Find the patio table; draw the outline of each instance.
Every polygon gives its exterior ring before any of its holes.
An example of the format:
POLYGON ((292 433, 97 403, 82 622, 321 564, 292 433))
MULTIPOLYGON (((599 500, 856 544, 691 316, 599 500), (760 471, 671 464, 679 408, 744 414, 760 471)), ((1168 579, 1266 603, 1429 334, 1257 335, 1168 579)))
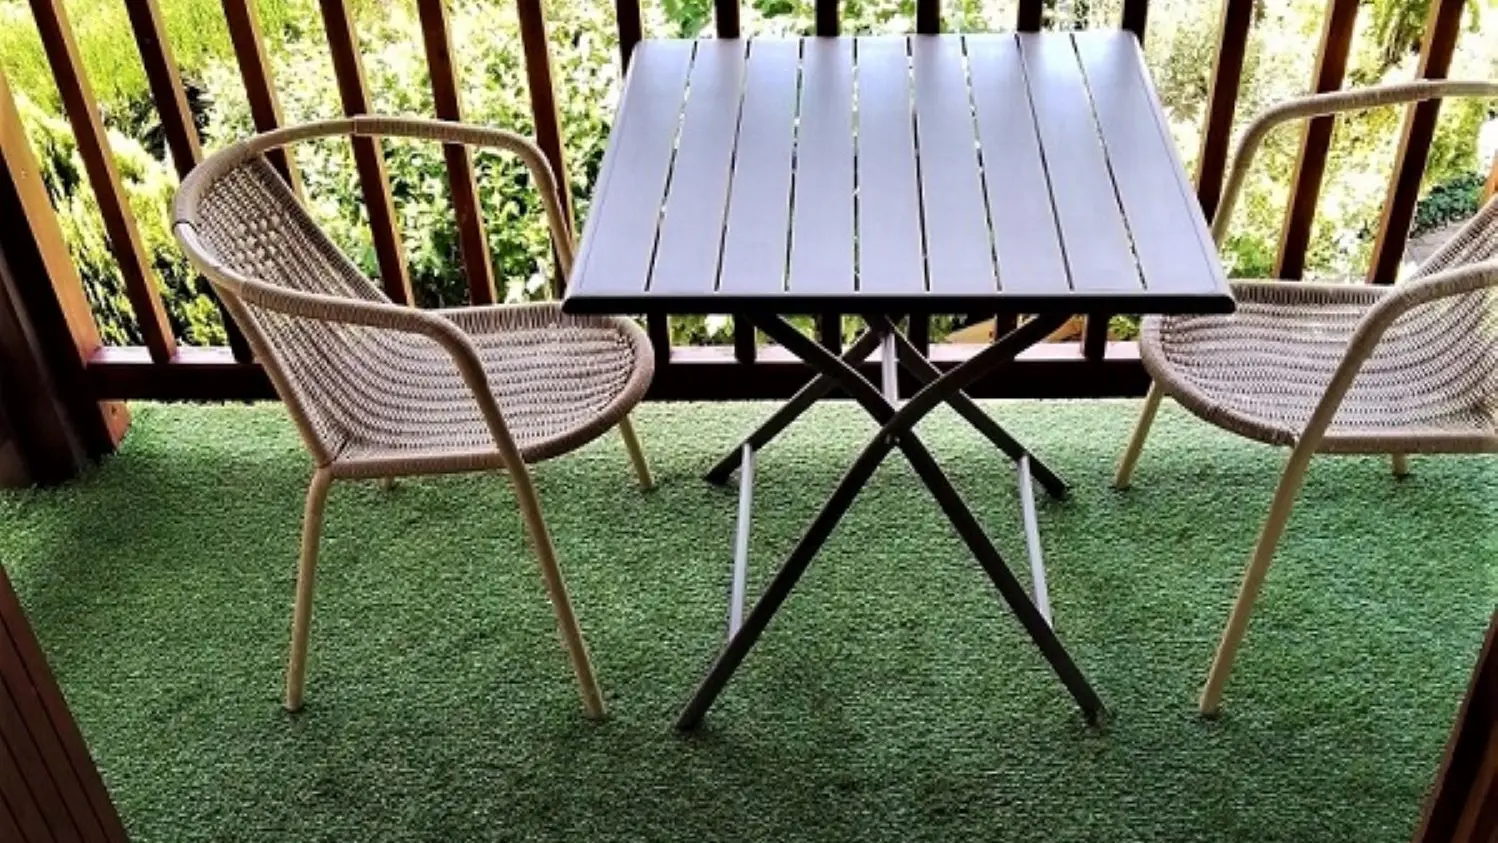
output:
POLYGON ((1052 629, 1031 483, 1064 498, 1065 483, 963 393, 964 389, 1045 338, 1074 314, 1230 312, 1234 305, 1207 228, 1176 152, 1136 40, 1126 32, 645 41, 634 52, 564 309, 574 313, 736 314, 811 366, 819 375, 707 474, 720 484, 740 470, 740 507, 726 645, 676 722, 679 729, 695 728, 879 464, 898 447, 1089 720, 1095 723, 1104 707, 1052 629), (857 401, 880 426, 747 615, 743 611, 755 454, 806 409, 836 388, 857 401), (1033 602, 914 431, 916 423, 945 402, 1015 462, 1036 595, 1033 602), (906 336, 900 321, 913 313, 1021 313, 1029 318, 960 365, 942 374, 906 336), (786 322, 788 314, 858 313, 869 327, 840 357, 786 322), (883 361, 878 385, 855 368, 878 350, 883 361), (903 401, 897 389, 900 369, 924 386, 903 401))

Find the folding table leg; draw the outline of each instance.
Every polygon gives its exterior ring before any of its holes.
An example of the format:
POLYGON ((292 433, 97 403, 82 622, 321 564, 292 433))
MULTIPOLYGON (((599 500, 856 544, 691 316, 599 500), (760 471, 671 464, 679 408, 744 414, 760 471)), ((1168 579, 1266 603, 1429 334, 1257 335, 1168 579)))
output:
POLYGON ((1034 601, 1040 613, 1047 623, 1055 627, 1048 592, 1048 588, 1033 491, 1029 455, 1020 458, 1017 464, 1018 485, 1022 512, 1023 527, 1033 580, 1034 601))
MULTIPOLYGON (((720 460, 705 476, 706 481, 719 485, 725 484, 733 471, 738 468, 743 452, 743 445, 748 445, 757 451, 761 449, 815 403, 834 389, 837 383, 820 372, 738 446, 720 460)), ((860 364, 879 347, 879 336, 872 331, 865 331, 843 355, 841 359, 852 365, 860 364)))
MULTIPOLYGON (((946 399, 950 407, 1014 461, 1029 457, 1034 475, 1053 499, 1064 500, 1069 493, 1066 483, 1048 467, 1032 454, 969 397, 959 390, 946 399)), ((928 385, 942 374, 907 340, 896 333, 895 338, 901 365, 923 385, 928 385)), ((884 318, 883 323, 892 330, 893 324, 884 318)))
POLYGON ((852 465, 746 617, 727 643, 679 716, 675 726, 679 731, 694 730, 797 583, 815 556, 879 465, 891 451, 894 444, 891 440, 880 438, 871 443, 852 465))
POLYGON ((1048 334, 1055 327, 1043 319, 1022 327, 979 354, 961 370, 949 371, 898 410, 852 367, 780 319, 766 319, 758 327, 849 392, 884 428, 866 445, 739 629, 728 643, 677 720, 677 729, 688 730, 696 727, 870 477, 897 444, 1029 634, 1078 703, 1089 722, 1096 722, 1104 707, 1049 626, 1009 570, 971 512, 910 428, 945 398, 1048 334))
POLYGON ((731 640, 742 624, 747 582, 747 570, 752 512, 754 473, 754 450, 746 443, 742 448, 742 458, 738 520, 735 540, 734 563, 731 580, 728 636, 731 640))
POLYGON ((1013 576, 972 513, 912 430, 927 413, 988 371, 1014 358, 1019 352, 1049 335, 1065 319, 1039 316, 1001 338, 967 362, 933 381, 897 410, 887 402, 866 379, 785 323, 761 325, 767 335, 837 380, 839 385, 883 425, 874 443, 893 442, 899 446, 1037 646, 1073 696, 1089 722, 1095 723, 1104 710, 1100 700, 1056 637, 1054 631, 1013 576))

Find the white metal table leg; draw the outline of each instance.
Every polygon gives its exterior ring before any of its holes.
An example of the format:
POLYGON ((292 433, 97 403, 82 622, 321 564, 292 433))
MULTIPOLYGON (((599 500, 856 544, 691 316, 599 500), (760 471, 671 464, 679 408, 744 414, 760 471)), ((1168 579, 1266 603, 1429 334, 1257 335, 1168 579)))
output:
POLYGON ((880 343, 881 365, 881 385, 884 398, 893 405, 898 405, 899 401, 898 379, 899 365, 897 341, 893 332, 884 333, 880 343))
POLYGON ((1038 610, 1047 623, 1054 627, 1047 583, 1031 476, 1029 455, 1024 455, 1017 461, 1019 490, 1025 538, 1029 559, 1031 564, 1035 603, 1038 610))
POLYGON ((754 472, 754 451, 752 446, 746 443, 742 449, 742 459, 740 469, 740 492, 729 610, 728 636, 731 640, 742 624, 746 593, 747 571, 752 511, 754 472))

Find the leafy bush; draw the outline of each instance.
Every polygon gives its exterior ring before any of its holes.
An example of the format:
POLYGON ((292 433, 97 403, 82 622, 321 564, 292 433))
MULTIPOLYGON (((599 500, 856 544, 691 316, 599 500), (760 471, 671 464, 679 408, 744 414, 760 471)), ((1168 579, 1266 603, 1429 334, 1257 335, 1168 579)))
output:
MULTIPOLYGON (((204 290, 170 240, 167 211, 175 179, 167 162, 122 3, 117 0, 67 0, 88 72, 95 85, 132 203, 178 337, 190 343, 222 343, 222 327, 204 290)), ((122 344, 139 338, 66 124, 25 2, 0 0, 0 67, 28 98, 25 121, 107 340, 122 344)), ((617 43, 612 4, 579 0, 547 2, 558 105, 569 159, 569 186, 581 219, 585 217, 617 94, 617 43)), ((1339 120, 1308 258, 1309 272, 1324 276, 1359 274, 1367 259, 1397 141, 1400 110, 1386 109, 1339 120)), ((467 300, 442 151, 433 144, 385 142, 385 155, 413 284, 422 306, 454 305, 467 300)), ((467 120, 529 132, 533 131, 515 5, 498 0, 448 0, 467 120)), ((1218 4, 1189 0, 1152 0, 1147 54, 1183 158, 1193 167, 1215 51, 1218 4)), ((169 37, 190 86, 208 150, 253 130, 218 0, 161 0, 169 37)), ((538 199, 518 161, 482 154, 475 165, 500 297, 511 302, 546 296, 551 265, 538 199)), ((316 0, 256 0, 287 120, 297 122, 342 114, 316 0)), ((381 112, 431 115, 430 85, 413 0, 352 0, 374 107, 381 112)), ((1324 10, 1323 0, 1295 0, 1257 8, 1240 98, 1239 125, 1273 102, 1303 92, 1324 10)), ((1271 274, 1297 152, 1299 134, 1287 130, 1271 136, 1250 179, 1223 253, 1230 272, 1241 277, 1271 274)), ((312 143, 297 151, 312 213, 356 263, 372 274, 377 270, 358 179, 345 143, 312 143)), ((1486 104, 1470 102, 1444 108, 1426 177, 1437 186, 1421 207, 1418 225, 1455 218, 1467 207, 1468 175, 1478 167, 1473 146, 1486 104)), ((1360 30, 1349 76, 1361 85, 1406 76, 1413 68, 1407 21, 1420 16, 1407 9, 1427 0, 1371 0, 1375 10, 1360 30)), ((809 34, 814 24, 813 0, 747 0, 742 29, 757 34, 809 34)), ((654 37, 691 37, 711 30, 712 0, 665 0, 646 6, 645 32, 654 37)), ((913 28, 915 0, 843 0, 843 32, 908 32, 913 28)), ((1487 36, 1498 16, 1476 4, 1451 75, 1469 77, 1498 76, 1498 40, 1487 36)), ((943 22, 958 31, 1002 30, 1012 26, 1013 2, 946 0, 943 22)), ((1121 0, 1078 0, 1049 5, 1053 26, 1112 26, 1120 14, 1121 0)), ((726 317, 673 318, 673 338, 677 343, 726 341, 731 323, 726 317)), ((932 332, 939 338, 955 320, 941 317, 932 332)), ((1122 320, 1113 327, 1126 335, 1133 325, 1122 320)))
MULTIPOLYGON (((111 344, 139 344, 142 337, 125 293, 123 278, 109 248, 94 193, 87 185, 84 167, 68 123, 64 119, 48 114, 22 95, 17 100, 23 126, 36 151, 43 180, 55 206, 70 250, 105 341, 111 344)), ((190 270, 176 245, 169 226, 170 208, 177 182, 164 163, 150 155, 137 141, 114 132, 108 134, 129 204, 135 213, 141 240, 160 285, 160 292, 175 335, 190 344, 221 345, 227 340, 216 306, 206 293, 207 284, 190 270)))
POLYGON ((1477 172, 1469 172, 1435 185, 1417 205, 1413 227, 1413 233, 1422 233, 1470 218, 1478 211, 1485 182, 1484 176, 1477 172))

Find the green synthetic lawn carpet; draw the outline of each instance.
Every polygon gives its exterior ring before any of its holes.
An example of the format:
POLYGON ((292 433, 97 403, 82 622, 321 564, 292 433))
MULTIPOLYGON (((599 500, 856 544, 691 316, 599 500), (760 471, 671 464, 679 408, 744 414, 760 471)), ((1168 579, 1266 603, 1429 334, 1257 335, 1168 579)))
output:
MULTIPOLYGON (((1378 458, 1325 458, 1314 466, 1216 723, 1195 716, 1194 699, 1284 454, 1236 439, 1166 407, 1130 493, 1109 489, 1110 468, 1134 418, 1135 401, 988 405, 1075 486, 1072 501, 1040 506, 1059 633, 1114 713, 1106 730, 1092 732, 906 466, 891 460, 877 475, 694 739, 678 738, 670 724, 723 638, 736 492, 707 486, 699 475, 772 405, 646 406, 637 416, 661 486, 647 495, 633 489, 622 445, 611 436, 535 472, 613 717, 601 726, 586 722, 504 479, 473 477, 333 487, 318 589, 306 710, 293 718, 279 708, 300 514, 309 465, 280 407, 139 406, 122 453, 62 490, 0 494, 3 557, 135 840, 464 840, 1407 841, 1498 595, 1498 462, 1491 458, 1421 457, 1403 482, 1378 458)), ((821 406, 760 456, 750 592, 756 593, 872 430, 853 406, 821 406)), ((921 430, 1017 570, 1026 569, 1013 471, 953 415, 936 414, 921 430)))

